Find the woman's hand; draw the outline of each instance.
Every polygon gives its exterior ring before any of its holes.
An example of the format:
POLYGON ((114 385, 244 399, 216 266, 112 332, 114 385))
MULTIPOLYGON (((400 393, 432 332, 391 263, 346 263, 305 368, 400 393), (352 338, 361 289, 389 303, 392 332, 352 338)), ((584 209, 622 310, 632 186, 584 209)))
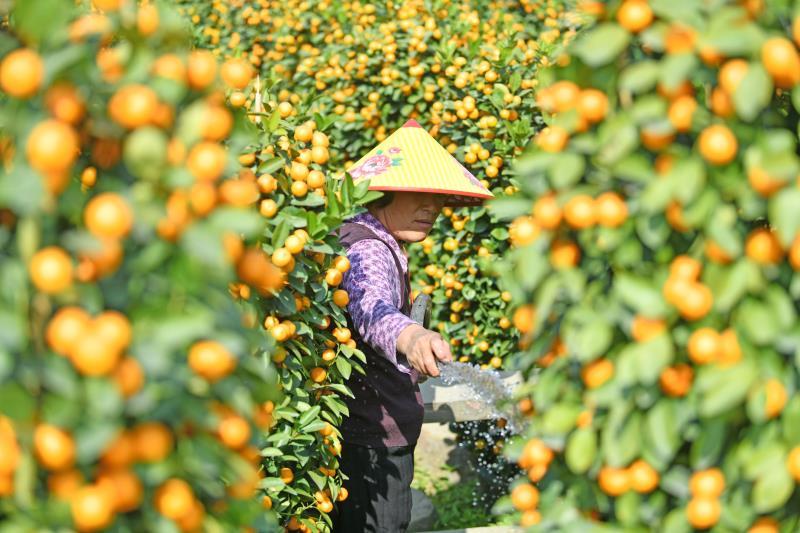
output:
POLYGON ((437 378, 439 372, 436 360, 447 362, 453 361, 449 344, 436 332, 428 330, 418 324, 412 324, 403 329, 397 340, 397 350, 406 355, 408 362, 421 374, 437 378))

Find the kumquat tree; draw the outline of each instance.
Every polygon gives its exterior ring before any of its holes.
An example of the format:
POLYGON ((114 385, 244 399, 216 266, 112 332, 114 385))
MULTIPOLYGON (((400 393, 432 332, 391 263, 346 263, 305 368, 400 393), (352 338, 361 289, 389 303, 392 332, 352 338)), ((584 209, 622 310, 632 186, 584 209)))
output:
MULTIPOLYGON (((551 64, 551 52, 562 39, 570 39, 586 14, 565 11, 563 2, 443 2, 433 8, 422 2, 389 3, 269 2, 182 2, 185 13, 197 24, 197 38, 216 55, 246 60, 269 81, 273 103, 286 107, 310 100, 310 110, 337 121, 331 132, 330 166, 348 168, 358 156, 410 118, 416 119, 490 189, 499 197, 517 192, 507 166, 541 127, 541 113, 535 102, 538 68, 551 64)), ((502 369, 504 357, 514 351, 517 337, 509 316, 510 293, 499 286, 497 278, 484 272, 485 265, 503 254, 519 236, 484 208, 446 209, 428 239, 410 250, 416 290, 432 295, 436 327, 449 339, 459 360, 502 369)), ((494 465, 485 475, 487 482, 503 481, 494 469, 502 446, 506 431, 492 422, 453 427, 474 453, 478 464, 494 465)), ((252 88, 238 96, 242 104, 252 107, 257 104, 252 88)))
POLYGON ((2 348, 0 462, 2 523, 9 530, 75 529, 198 530, 204 522, 218 528, 254 526, 265 529, 273 520, 251 496, 259 480, 257 434, 270 423, 263 406, 279 399, 274 369, 263 363, 271 344, 253 328, 227 292, 250 258, 236 258, 237 243, 260 232, 264 223, 255 211, 243 208, 237 180, 227 179, 240 166, 232 155, 247 143, 245 120, 225 106, 216 60, 209 53, 189 54, 184 23, 173 13, 150 5, 119 10, 115 2, 96 3, 103 12, 65 4, 35 1, 13 4, 3 36, 0 69, 3 132, 2 213, 2 348))
POLYGON ((790 533, 800 529, 800 405, 798 394, 800 229, 800 3, 793 0, 414 0, 406 2, 229 0, 6 0, 0 11, 0 531, 331 531, 336 508, 351 498, 341 464, 349 379, 369 366, 348 325, 346 279, 351 266, 336 230, 381 194, 345 171, 412 118, 495 197, 483 206, 444 209, 427 238, 407 249, 413 293, 433 298, 432 328, 443 334, 455 361, 522 374, 512 399, 525 424, 512 428, 505 418, 452 426, 489 483, 493 518, 532 531, 621 531, 790 533))
POLYGON ((337 288, 348 264, 330 233, 357 204, 370 199, 365 187, 325 180, 323 162, 329 139, 315 122, 297 118, 301 110, 279 106, 248 117, 225 96, 249 85, 253 70, 237 61, 220 62, 209 52, 191 50, 187 22, 166 5, 107 2, 51 8, 50 1, 23 2, 11 6, 3 39, 0 69, 3 170, 0 186, 2 212, 2 350, 0 354, 0 517, 9 530, 75 529, 80 530, 274 530, 283 516, 293 528, 311 529, 331 509, 331 498, 346 499, 335 465, 339 445, 336 428, 346 410, 339 396, 348 393, 342 382, 357 364, 340 307, 347 304, 347 294, 337 288))
POLYGON ((559 54, 558 65, 541 74, 537 100, 547 124, 515 164, 520 194, 495 202, 495 212, 526 231, 500 268, 517 305, 513 320, 523 335, 516 363, 529 377, 518 393, 521 408, 529 413, 530 424, 525 438, 507 451, 528 474, 513 484, 501 508, 513 512, 522 525, 545 531, 710 531, 788 532, 799 528, 800 400, 797 395, 797 311, 800 240, 797 133, 800 72, 800 22, 796 2, 716 2, 626 0, 583 4, 597 19, 559 54))

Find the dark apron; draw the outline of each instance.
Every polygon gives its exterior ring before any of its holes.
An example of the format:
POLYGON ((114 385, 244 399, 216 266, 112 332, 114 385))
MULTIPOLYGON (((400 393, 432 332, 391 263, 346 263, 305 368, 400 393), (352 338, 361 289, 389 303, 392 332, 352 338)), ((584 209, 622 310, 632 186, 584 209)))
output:
MULTIPOLYGON (((356 398, 345 397, 345 402, 349 410, 349 416, 344 418, 341 428, 342 435, 345 442, 373 448, 412 445, 416 444, 423 423, 424 405, 418 384, 410 375, 400 371, 388 359, 377 353, 361 339, 349 316, 348 325, 358 347, 366 356, 365 376, 354 370, 346 383, 356 398)), ((408 275, 404 276, 400 260, 391 247, 368 228, 358 223, 344 223, 339 231, 339 240, 346 249, 363 240, 378 240, 391 252, 402 281, 402 313, 409 317, 411 308, 410 293, 410 282, 408 275)), ((405 362, 405 356, 397 353, 398 360, 405 362)))

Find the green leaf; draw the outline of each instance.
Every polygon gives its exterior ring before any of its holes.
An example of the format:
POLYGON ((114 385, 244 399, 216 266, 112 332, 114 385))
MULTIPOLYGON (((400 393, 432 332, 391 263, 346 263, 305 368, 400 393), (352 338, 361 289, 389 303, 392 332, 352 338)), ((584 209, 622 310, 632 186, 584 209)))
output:
POLYGON ((800 112, 800 85, 796 85, 793 89, 791 95, 792 102, 794 107, 796 111, 800 112))
POLYGON ((324 488, 327 478, 328 477, 317 471, 310 470, 307 474, 312 480, 317 488, 321 490, 324 488))
POLYGON ((668 465, 681 443, 676 413, 676 403, 670 400, 663 399, 654 405, 646 415, 644 437, 646 445, 656 458, 660 460, 662 465, 668 465))
POLYGON ((640 204, 644 213, 659 213, 664 211, 672 199, 675 191, 675 182, 664 177, 659 177, 649 182, 640 197, 640 204))
POLYGON ((746 406, 746 411, 751 421, 756 424, 762 424, 767 421, 766 404, 766 388, 765 383, 762 383, 749 394, 746 406))
POLYGON ((563 334, 564 340, 569 349, 570 353, 574 354, 581 361, 585 362, 590 361, 605 353, 613 339, 613 331, 607 321, 598 315, 585 316, 581 313, 569 313, 565 318, 565 323, 563 327, 563 334))
POLYGON ((674 354, 673 344, 669 335, 659 335, 654 338, 646 342, 637 344, 635 350, 636 373, 639 383, 646 385, 651 385, 657 382, 662 371, 672 362, 674 354))
POLYGON ((564 152, 555 155, 548 169, 548 174, 553 187, 557 189, 564 189, 578 182, 582 177, 584 173, 586 164, 583 155, 570 152, 564 152))
POLYGON ((77 448, 77 453, 78 461, 82 463, 90 463, 95 461, 104 451, 119 432, 120 428, 115 424, 107 423, 94 422, 79 428, 75 431, 75 438, 81 444, 77 448))
POLYGON ((531 203, 529 199, 516 196, 504 196, 491 200, 488 204, 489 210, 496 219, 503 221, 509 221, 519 216, 524 215, 529 213, 531 209, 531 203))
POLYGON ((612 171, 613 175, 621 179, 641 183, 648 183, 652 181, 655 175, 650 160, 645 157, 641 154, 631 154, 623 159, 613 166, 612 171))
POLYGON ((12 36, 9 32, 0 33, 0 57, 4 56, 11 51, 15 49, 19 46, 17 39, 12 36))
POLYGON ((509 238, 509 234, 508 230, 504 227, 495 227, 490 233, 492 238, 498 241, 504 241, 509 238))
POLYGON ((689 0, 649 0, 649 4, 658 17, 668 21, 679 21, 690 24, 695 24, 703 20, 704 13, 702 4, 689 0))
POLYGON ((644 385, 650 385, 656 382, 661 372, 673 360, 674 352, 670 335, 660 335, 644 343, 633 343, 624 347, 618 354, 617 377, 622 385, 629 386, 639 382, 644 385))
POLYGON ((745 260, 740 260, 730 266, 724 269, 721 273, 714 281, 713 287, 714 301, 714 307, 719 311, 725 313, 729 312, 740 300, 747 292, 747 281, 750 275, 749 271, 753 268, 757 268, 752 262, 745 260))
POLYGON ((638 146, 639 140, 639 135, 637 129, 628 116, 620 114, 609 119, 600 127, 598 141, 602 144, 596 154, 596 160, 603 165, 613 165, 629 154, 638 146))
POLYGON ((277 128, 280 122, 280 111, 276 108, 272 113, 268 119, 266 127, 268 132, 274 132, 277 128))
POLYGON ((641 499, 641 495, 633 491, 628 491, 615 499, 615 512, 621 524, 627 526, 633 526, 639 522, 641 499))
POLYGON ((761 476, 765 472, 774 468, 780 468, 784 467, 784 459, 786 455, 786 449, 784 445, 776 440, 769 440, 769 436, 763 433, 759 437, 760 441, 756 444, 749 440, 745 441, 739 449, 739 459, 742 464, 742 473, 744 478, 748 480, 754 481, 761 476))
POLYGON ((618 273, 614 279, 614 290, 623 302, 640 314, 650 318, 656 318, 666 316, 668 308, 661 292, 652 280, 647 280, 630 274, 622 273, 618 273))
POLYGON ((15 360, 14 356, 9 352, 4 349, 0 348, 0 382, 4 382, 11 375, 14 370, 15 360))
POLYGON ((718 205, 712 216, 708 220, 706 230, 709 237, 733 257, 738 257, 742 252, 742 244, 737 227, 738 216, 734 207, 729 205, 718 205))
POLYGON ((15 30, 26 37, 26 39, 35 42, 53 40, 58 37, 61 32, 57 30, 66 26, 67 22, 71 19, 74 8, 69 2, 53 2, 49 0, 27 0, 14 3, 13 17, 15 30))
POLYGON ((544 172, 548 168, 555 154, 544 152, 532 152, 528 151, 515 160, 511 164, 513 169, 516 174, 523 176, 544 172))
POLYGON ((703 422, 703 428, 698 437, 692 444, 690 452, 690 460, 692 468, 696 470, 708 468, 718 463, 719 457, 726 442, 727 420, 723 419, 710 419, 703 422))
POLYGON ((301 428, 305 426, 319 415, 321 408, 319 405, 316 405, 303 412, 296 422, 297 427, 301 428))
POLYGON ((562 404, 555 405, 544 413, 541 424, 543 432, 547 435, 552 436, 566 435, 574 426, 577 418, 582 409, 579 405, 562 404))
POLYGON ((354 398, 354 396, 347 386, 344 384, 334 383, 328 385, 327 388, 337 391, 344 395, 349 397, 354 398))
POLYGON ((772 468, 763 473, 756 481, 753 487, 752 496, 753 509, 759 514, 771 512, 782 507, 788 500, 794 490, 794 481, 785 467, 782 464, 775 468, 772 468))
POLYGON ((168 137, 161 129, 153 126, 145 126, 137 129, 126 137, 123 148, 123 160, 129 171, 135 176, 148 181, 154 181, 159 180, 167 167, 167 157, 168 137))
POLYGON ((289 226, 298 227, 308 226, 308 218, 314 218, 313 216, 309 217, 309 213, 305 210, 300 208, 295 205, 287 206, 280 210, 279 218, 281 222, 286 222, 289 226))
POLYGON ((740 326, 745 335, 755 344, 759 346, 764 346, 772 344, 777 338, 781 330, 779 321, 775 311, 760 301, 751 298, 746 300, 737 308, 735 316, 735 323, 740 326))
POLYGON ((693 530, 687 519, 685 510, 681 508, 682 509, 675 509, 668 513, 663 522, 663 526, 659 531, 666 533, 691 533, 693 530))
POLYGON ((516 270, 515 274, 522 287, 532 291, 539 283, 550 268, 547 259, 536 247, 531 245, 520 249, 519 261, 516 264, 516 270))
POLYGON ((676 162, 665 177, 673 182, 674 186, 674 197, 683 205, 687 205, 696 198, 705 185, 706 177, 705 166, 699 158, 694 157, 686 159, 682 159, 676 162))
POLYGON ((284 452, 280 448, 272 447, 266 447, 260 450, 260 455, 264 457, 277 457, 281 456, 284 452))
POLYGON ((16 314, 13 314, 4 309, 0 309, 0 348, 4 348, 13 351, 21 349, 26 340, 25 324, 21 317, 16 314))
POLYGON ((352 178, 348 173, 342 181, 342 185, 340 191, 341 201, 343 206, 345 210, 349 210, 351 208, 354 189, 354 184, 352 178))
POLYGON ((576 42, 572 49, 573 53, 583 61, 588 67, 598 67, 608 64, 618 56, 628 44, 631 36, 625 29, 615 23, 603 23, 588 31, 576 42))
POLYGON ((784 247, 788 248, 792 243, 800 231, 800 209, 797 208, 800 203, 800 189, 793 187, 786 187, 777 193, 769 200, 768 211, 770 222, 777 234, 778 238, 784 247))
POLYGON ((181 235, 180 244, 187 254, 196 260, 211 267, 221 268, 225 266, 227 260, 220 232, 218 230, 212 229, 212 225, 207 221, 202 221, 191 224, 181 235))
POLYGON ((619 86, 621 90, 629 91, 635 94, 639 94, 649 91, 655 87, 658 80, 660 70, 658 62, 651 60, 647 60, 634 63, 624 69, 620 75, 619 86))
POLYGON ((0 404, 2 406, 2 413, 12 419, 22 422, 26 422, 32 418, 35 407, 35 403, 33 397, 20 385, 16 383, 7 383, 0 386, 0 404))
POLYGON ((746 121, 753 121, 765 107, 770 103, 772 95, 773 89, 772 81, 769 75, 760 63, 751 62, 745 76, 735 90, 733 96, 733 101, 734 107, 739 117, 746 121))
POLYGON ((706 419, 721 415, 730 409, 741 404, 744 400, 750 387, 758 373, 751 362, 745 360, 736 365, 728 368, 721 368, 713 365, 704 367, 699 371, 695 386, 699 399, 699 415, 706 419))
POLYGON ((578 474, 582 474, 588 471, 595 459, 597 451, 597 437, 595 433, 592 429, 587 427, 578 429, 571 434, 567 442, 565 453, 566 464, 573 473, 578 474))
POLYGON ((788 446, 793 447, 800 445, 800 396, 795 395, 789 402, 781 414, 781 420, 783 436, 788 446))
POLYGON ((271 492, 274 491, 279 491, 283 489, 287 485, 279 478, 271 477, 269 478, 265 478, 259 481, 258 485, 260 489, 261 488, 271 492))
POLYGON ((352 367, 349 361, 345 358, 337 357, 335 361, 336 368, 337 368, 342 376, 346 380, 350 378, 352 367))
POLYGON ((26 164, 21 161, 16 161, 9 171, 0 172, 0 205, 7 206, 20 215, 29 215, 38 211, 41 207, 46 196, 42 178, 26 164))
MULTIPOLYGON (((384 193, 380 191, 369 191, 362 195, 357 195, 358 201, 355 203, 360 206, 364 205, 370 202, 380 198, 384 196, 384 193)), ((366 181, 359 182, 359 186, 363 184, 369 185, 370 184, 366 181)))
POLYGON ((641 430, 641 415, 637 412, 630 412, 630 408, 625 404, 612 407, 606 427, 601 436, 603 454, 607 463, 611 466, 620 467, 626 466, 639 455, 642 435, 641 430))
MULTIPOLYGON (((712 215, 720 204, 719 195, 715 189, 709 188, 705 188, 691 205, 685 206, 683 213, 686 224, 691 228, 697 227, 709 220, 714 221, 716 214, 712 215)), ((708 227, 713 229, 713 223, 708 227)), ((713 237, 716 241, 719 237, 713 237)))
POLYGON ((778 326, 782 330, 786 330, 790 328, 794 325, 797 315, 793 301, 783 288, 777 285, 771 285, 766 289, 765 300, 765 304, 770 308, 777 319, 778 326))
POLYGON ((112 381, 105 379, 88 379, 83 382, 84 393, 87 402, 84 408, 86 417, 91 420, 108 419, 113 419, 121 415, 124 407, 124 400, 119 390, 112 381))
POLYGON ((490 100, 495 107, 499 110, 504 108, 504 92, 498 87, 496 87, 490 96, 490 100))
POLYGON ((305 433, 312 433, 324 429, 326 426, 326 422, 323 420, 316 420, 305 426, 303 429, 305 433))
POLYGON ((264 219, 257 211, 232 207, 223 206, 216 209, 208 218, 209 222, 215 227, 221 230, 231 231, 244 236, 249 237, 257 236, 263 229, 264 225, 264 219))
POLYGON ((704 36, 703 43, 711 47, 727 57, 747 57, 756 53, 764 40, 764 31, 757 25, 749 22, 743 23, 741 18, 742 14, 741 9, 734 7, 727 7, 716 10, 714 16, 709 18, 709 27, 704 36))
MULTIPOLYGON (((760 148, 770 156, 777 155, 784 153, 791 153, 795 152, 797 145, 797 139, 790 131, 781 129, 770 129, 763 132, 758 138, 757 147, 760 148)), ((796 165, 792 165, 792 169, 789 174, 782 177, 793 178, 794 176, 796 165)), ((769 161, 763 160, 757 162, 766 164, 769 161)))
POLYGON ((698 62, 695 53, 684 53, 682 54, 667 54, 661 63, 660 70, 660 83, 666 88, 670 90, 677 89, 692 73, 696 69, 698 62))
POLYGON ((273 231, 271 240, 271 244, 273 248, 277 248, 283 246, 286 239, 289 235, 291 230, 290 225, 286 220, 281 220, 273 231))
POLYGON ((285 163, 284 158, 275 156, 261 163, 258 168, 258 174, 271 174, 284 167, 285 163))

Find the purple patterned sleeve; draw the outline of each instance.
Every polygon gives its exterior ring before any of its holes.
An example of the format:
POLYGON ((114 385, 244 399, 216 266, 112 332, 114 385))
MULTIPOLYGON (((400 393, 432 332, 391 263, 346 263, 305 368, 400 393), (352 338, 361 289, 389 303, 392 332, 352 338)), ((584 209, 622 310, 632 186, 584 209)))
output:
POLYGON ((400 275, 391 253, 383 243, 373 240, 363 240, 352 245, 346 252, 351 265, 343 280, 343 288, 349 293, 350 301, 347 308, 354 325, 363 340, 397 366, 396 341, 403 329, 414 322, 399 311, 401 303, 400 275))

